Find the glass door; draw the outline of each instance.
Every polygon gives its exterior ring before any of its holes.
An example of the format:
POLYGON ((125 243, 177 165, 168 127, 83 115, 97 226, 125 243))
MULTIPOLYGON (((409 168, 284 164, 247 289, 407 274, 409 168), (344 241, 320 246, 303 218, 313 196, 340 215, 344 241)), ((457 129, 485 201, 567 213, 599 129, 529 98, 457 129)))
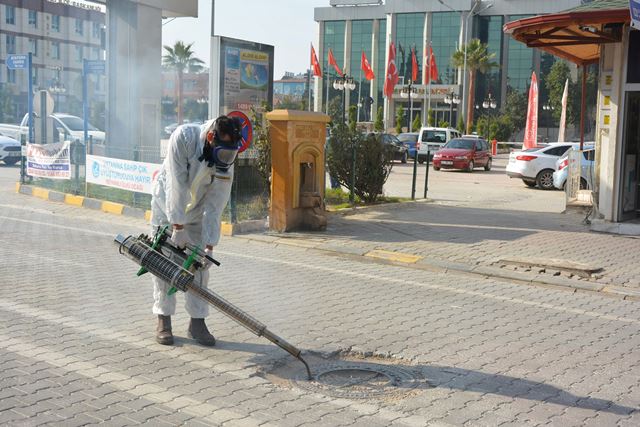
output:
POLYGON ((626 92, 626 100, 625 117, 623 139, 621 184, 620 193, 620 203, 621 221, 626 221, 640 219, 640 92, 626 92))

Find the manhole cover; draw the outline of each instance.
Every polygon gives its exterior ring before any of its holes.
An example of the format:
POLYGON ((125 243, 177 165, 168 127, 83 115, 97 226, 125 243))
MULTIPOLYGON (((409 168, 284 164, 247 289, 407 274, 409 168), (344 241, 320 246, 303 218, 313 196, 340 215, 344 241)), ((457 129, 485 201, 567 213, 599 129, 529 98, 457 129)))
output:
POLYGON ((419 387, 426 388, 426 382, 420 373, 402 366, 343 361, 339 361, 312 367, 314 379, 309 381, 304 373, 296 376, 291 382, 295 385, 306 390, 336 397, 360 399, 403 395, 419 387))

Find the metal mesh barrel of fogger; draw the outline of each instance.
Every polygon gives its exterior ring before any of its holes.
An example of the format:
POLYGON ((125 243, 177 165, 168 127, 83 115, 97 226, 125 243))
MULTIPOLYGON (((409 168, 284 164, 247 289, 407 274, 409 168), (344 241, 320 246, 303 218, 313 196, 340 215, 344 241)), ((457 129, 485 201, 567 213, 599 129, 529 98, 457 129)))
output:
POLYGON ((115 239, 115 243, 119 246, 120 252, 130 258, 138 264, 146 269, 154 275, 167 282, 178 289, 186 292, 188 287, 194 282, 194 276, 177 264, 167 259, 167 258, 139 240, 130 236, 126 238, 119 234, 115 239))

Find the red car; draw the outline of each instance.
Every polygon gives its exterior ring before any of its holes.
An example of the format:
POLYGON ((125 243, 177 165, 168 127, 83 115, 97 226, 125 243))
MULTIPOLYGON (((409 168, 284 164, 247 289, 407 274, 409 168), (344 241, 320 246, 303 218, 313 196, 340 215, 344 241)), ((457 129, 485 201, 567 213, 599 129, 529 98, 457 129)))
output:
POLYGON ((487 171, 491 170, 492 160, 491 151, 489 145, 486 140, 475 138, 455 138, 446 143, 439 151, 434 154, 433 161, 433 166, 434 170, 447 169, 455 169, 464 170, 471 172, 478 167, 482 167, 487 171))

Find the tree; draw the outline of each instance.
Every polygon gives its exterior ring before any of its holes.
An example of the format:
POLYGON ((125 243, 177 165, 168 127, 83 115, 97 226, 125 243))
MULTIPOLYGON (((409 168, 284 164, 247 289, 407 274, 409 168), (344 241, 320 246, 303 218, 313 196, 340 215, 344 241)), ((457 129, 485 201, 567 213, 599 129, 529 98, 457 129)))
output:
POLYGON ((328 115, 330 116, 332 124, 336 125, 342 121, 342 100, 340 96, 338 96, 330 99, 328 107, 328 115))
POLYGON ((459 68, 464 67, 465 61, 465 51, 466 53, 466 67, 468 72, 469 82, 467 89, 467 113, 466 117, 467 123, 467 133, 470 133, 472 128, 475 102, 475 83, 477 72, 484 73, 500 65, 493 61, 496 53, 489 53, 487 45, 482 43, 479 39, 472 39, 467 45, 463 46, 455 52, 452 57, 452 66, 459 68))
POLYGON ((269 134, 269 124, 264 114, 272 110, 265 101, 262 105, 262 112, 259 112, 255 107, 251 107, 250 115, 253 128, 253 135, 252 148, 257 150, 256 166, 264 184, 264 188, 270 191, 271 170, 272 165, 271 160, 271 140, 269 134))
POLYGON ((384 111, 382 106, 379 106, 377 110, 376 117, 374 124, 374 129, 376 132, 380 132, 384 131, 384 111))
MULTIPOLYGON (((553 108, 552 115, 555 121, 559 121, 562 110, 562 98, 566 81, 568 78, 570 88, 572 88, 573 84, 571 77, 571 69, 565 61, 556 61, 551 68, 549 73, 545 81, 545 86, 549 95, 549 103, 553 108)), ((567 123, 573 123, 574 112, 572 103, 567 103, 567 123)))
POLYGON ((421 122, 420 115, 418 112, 415 117, 412 124, 412 130, 413 132, 417 132, 419 131, 421 127, 421 122))
POLYGON ((163 56, 163 64, 166 68, 175 70, 177 74, 178 86, 178 102, 177 111, 179 124, 183 124, 183 77, 185 72, 189 72, 193 73, 202 71, 204 62, 196 57, 192 49, 193 43, 186 45, 181 41, 177 41, 173 47, 165 45, 164 48, 166 53, 163 56))
POLYGON ((504 114, 509 120, 511 124, 512 133, 519 131, 525 127, 528 102, 528 96, 524 93, 512 90, 507 95, 506 102, 505 100, 504 114))
POLYGON ((435 113, 433 109, 429 109, 427 115, 427 126, 435 126, 435 113))
POLYGON ((464 133, 465 129, 465 124, 462 116, 461 115, 458 119, 457 129, 460 133, 464 133))
POLYGON ((348 115, 348 121, 349 129, 353 132, 355 132, 357 127, 357 106, 352 104, 349 108, 348 115))
POLYGON ((396 121, 395 130, 397 134, 403 133, 402 132, 404 117, 404 108, 403 106, 399 106, 396 112, 396 121))
POLYGON ((438 123, 438 127, 444 128, 448 128, 450 124, 449 123, 448 121, 442 120, 438 123))
POLYGON ((0 122, 5 123, 12 123, 17 120, 16 113, 16 106, 13 100, 13 94, 10 89, 0 85, 0 122))

